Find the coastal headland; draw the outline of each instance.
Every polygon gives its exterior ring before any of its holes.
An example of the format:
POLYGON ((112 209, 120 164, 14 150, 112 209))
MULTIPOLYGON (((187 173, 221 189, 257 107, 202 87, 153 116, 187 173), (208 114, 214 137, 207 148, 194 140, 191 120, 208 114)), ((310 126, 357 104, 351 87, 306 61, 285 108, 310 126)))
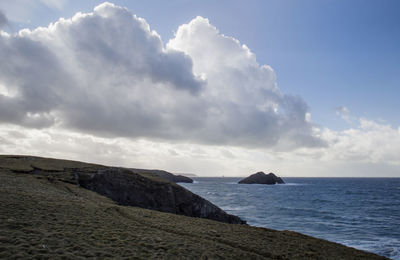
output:
POLYGON ((31 258, 52 259, 56 258, 73 259, 99 258, 140 259, 322 259, 386 259, 386 258, 335 243, 290 231, 279 231, 246 225, 240 218, 226 213, 211 203, 174 183, 148 173, 134 172, 125 168, 104 166, 79 162, 27 156, 1 155, 0 162, 0 259, 31 258))

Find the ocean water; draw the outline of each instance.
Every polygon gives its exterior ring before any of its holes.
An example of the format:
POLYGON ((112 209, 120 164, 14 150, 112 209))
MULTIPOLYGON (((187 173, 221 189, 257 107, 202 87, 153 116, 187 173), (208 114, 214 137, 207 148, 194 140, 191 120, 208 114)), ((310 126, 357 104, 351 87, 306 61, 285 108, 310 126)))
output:
POLYGON ((332 241, 388 257, 393 259, 400 260, 400 178, 283 178, 286 183, 282 185, 236 184, 241 178, 194 178, 195 183, 189 184, 182 183, 181 185, 217 205, 227 212, 238 216, 245 220, 251 225, 281 230, 291 230, 332 241))

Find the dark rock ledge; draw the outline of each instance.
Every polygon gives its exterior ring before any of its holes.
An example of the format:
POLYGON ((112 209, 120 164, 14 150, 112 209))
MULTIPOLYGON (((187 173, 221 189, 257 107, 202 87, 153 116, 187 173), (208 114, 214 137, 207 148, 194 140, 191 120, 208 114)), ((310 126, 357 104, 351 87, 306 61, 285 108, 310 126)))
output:
POLYGON ((181 175, 175 175, 169 172, 162 170, 157 170, 139 169, 138 169, 133 168, 129 169, 136 173, 144 173, 151 174, 175 183, 180 183, 178 182, 187 183, 193 183, 193 181, 191 178, 181 175))
POLYGON ((122 168, 106 168, 89 175, 86 173, 76 172, 77 180, 80 185, 85 188, 91 190, 108 197, 122 205, 133 206, 188 216, 195 217, 205 218, 228 223, 239 224, 247 223, 236 216, 228 214, 221 209, 210 202, 178 185, 164 180, 151 179, 135 173, 130 170, 122 168))
POLYGON ((181 180, 176 178, 170 181, 164 176, 171 177, 168 172, 160 171, 156 175, 154 170, 145 170, 110 167, 73 161, 61 160, 29 156, 8 156, 0 155, 0 170, 8 170, 18 174, 31 174, 41 178, 46 178, 51 182, 55 182, 59 181, 77 185, 107 197, 124 206, 133 206, 192 217, 205 218, 227 223, 240 224, 245 224, 246 222, 236 216, 228 214, 218 207, 210 202, 178 185, 173 182, 181 180))

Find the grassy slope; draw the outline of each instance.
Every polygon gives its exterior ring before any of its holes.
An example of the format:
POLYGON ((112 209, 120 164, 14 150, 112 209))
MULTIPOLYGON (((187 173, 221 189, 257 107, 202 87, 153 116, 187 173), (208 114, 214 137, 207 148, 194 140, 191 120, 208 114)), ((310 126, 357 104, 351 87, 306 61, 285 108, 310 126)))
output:
POLYGON ((21 161, 0 156, 0 258, 64 258, 75 259, 92 257, 97 258, 149 258, 242 259, 384 259, 384 258, 337 244, 288 231, 278 231, 241 225, 226 224, 209 220, 181 216, 133 207, 119 206, 107 198, 73 184, 42 176, 24 173, 31 170, 35 167, 52 171, 61 171, 65 168, 103 167, 68 161, 48 160, 37 158, 33 162, 28 158, 21 161))

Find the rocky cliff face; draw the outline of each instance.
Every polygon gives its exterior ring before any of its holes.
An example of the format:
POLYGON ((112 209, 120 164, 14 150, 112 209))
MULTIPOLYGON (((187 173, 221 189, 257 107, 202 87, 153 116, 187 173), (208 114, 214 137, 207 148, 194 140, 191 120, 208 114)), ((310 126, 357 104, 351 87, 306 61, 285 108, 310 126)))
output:
POLYGON ((172 182, 177 183, 181 182, 186 183, 193 183, 193 180, 190 178, 185 176, 179 175, 175 175, 169 172, 161 170, 155 170, 141 169, 137 169, 131 168, 130 170, 134 171, 133 172, 141 174, 142 173, 154 175, 172 182))
MULTIPOLYGON (((370 253, 357 250, 334 243, 289 231, 278 231, 245 225, 233 225, 200 218, 194 218, 135 207, 117 205, 110 199, 77 185, 77 181, 94 184, 90 179, 101 179, 95 186, 102 187, 110 192, 113 189, 106 179, 112 176, 107 173, 110 168, 74 162, 30 157, 0 156, 0 259, 200 259, 272 259, 276 260, 299 259, 323 259, 328 260, 349 259, 356 260, 388 259, 370 253)), ((111 168, 112 172, 124 183, 125 179, 119 175, 123 169, 111 168)), ((200 210, 207 211, 208 206, 201 206, 200 210)))
POLYGON ((266 174, 263 172, 257 172, 257 173, 250 175, 250 176, 239 181, 239 184, 276 184, 276 183, 280 184, 284 184, 284 182, 281 178, 277 176, 273 173, 266 174))
POLYGON ((136 173, 129 169, 123 168, 109 167, 78 162, 59 160, 28 156, 0 156, 0 168, 8 169, 16 173, 40 175, 52 182, 60 181, 78 185, 84 188, 95 192, 111 199, 121 205, 132 206, 193 217, 205 218, 227 223, 242 224, 246 223, 238 217, 228 214, 210 202, 174 183, 164 179, 150 173, 136 173))
POLYGON ((78 184, 83 187, 108 197, 122 205, 135 206, 155 210, 188 216, 206 218, 228 223, 243 224, 246 222, 235 216, 230 215, 208 201, 176 184, 161 179, 155 178, 151 179, 135 173, 130 170, 121 168, 106 168, 91 174, 76 172, 78 184))

